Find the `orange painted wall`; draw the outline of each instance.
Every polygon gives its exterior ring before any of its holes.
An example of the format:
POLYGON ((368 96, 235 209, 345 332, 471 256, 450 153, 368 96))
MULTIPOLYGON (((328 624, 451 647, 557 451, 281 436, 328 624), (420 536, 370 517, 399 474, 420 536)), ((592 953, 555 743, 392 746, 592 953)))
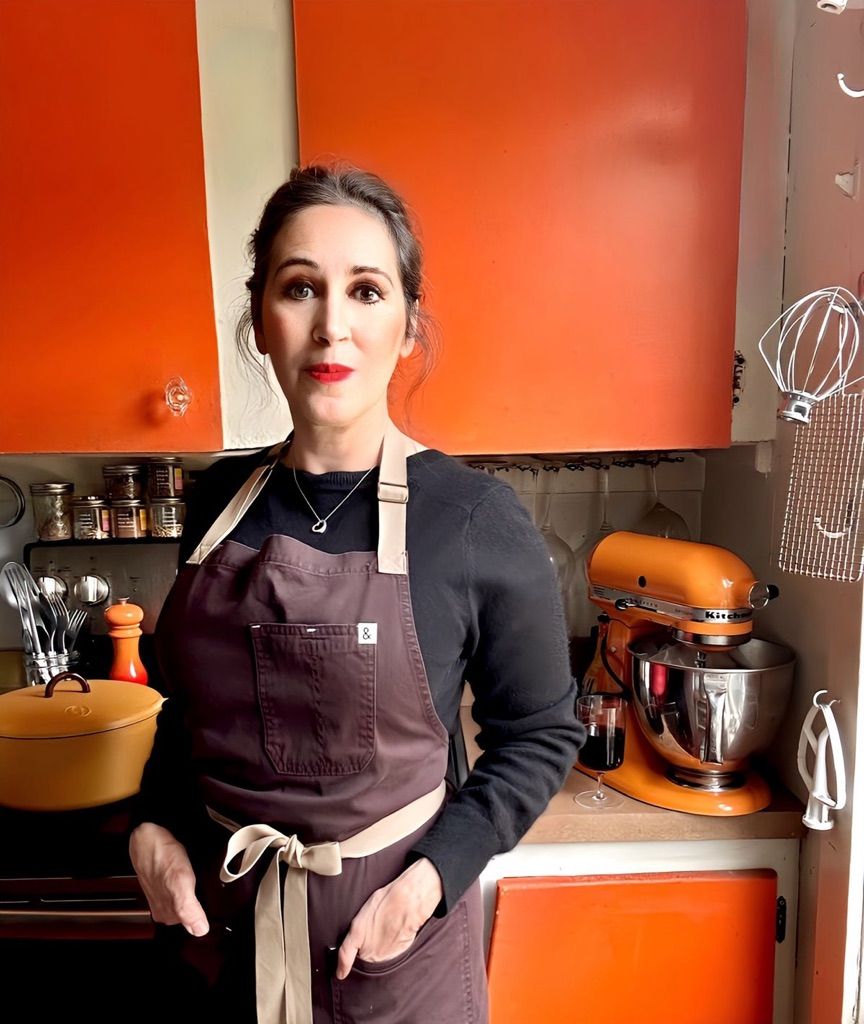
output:
POLYGON ((745 0, 495 0, 294 0, 301 158, 304 162, 339 157, 380 173, 402 191, 418 215, 427 254, 428 305, 442 326, 444 352, 437 370, 410 411, 414 435, 451 452, 472 453, 723 446, 729 443, 745 61, 745 0))
POLYGON ((4 0, 0 5, 0 130, 2 141, 0 239, 0 452, 218 450, 222 444, 217 355, 207 233, 194 0, 4 0), (172 418, 161 396, 166 380, 181 374, 196 396, 185 418, 172 418))
POLYGON ((499 887, 488 965, 492 1024, 625 1024, 770 1024, 772 1017, 775 941, 776 877, 773 872, 752 870, 642 875, 501 879, 499 887))

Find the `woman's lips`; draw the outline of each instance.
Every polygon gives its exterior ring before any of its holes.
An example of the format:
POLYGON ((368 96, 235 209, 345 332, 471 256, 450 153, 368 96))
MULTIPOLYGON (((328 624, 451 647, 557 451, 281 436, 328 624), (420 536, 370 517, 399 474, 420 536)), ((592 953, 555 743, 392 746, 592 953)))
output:
POLYGON ((353 372, 352 368, 338 364, 330 364, 322 363, 306 367, 304 371, 316 380, 322 383, 335 383, 345 379, 353 372))

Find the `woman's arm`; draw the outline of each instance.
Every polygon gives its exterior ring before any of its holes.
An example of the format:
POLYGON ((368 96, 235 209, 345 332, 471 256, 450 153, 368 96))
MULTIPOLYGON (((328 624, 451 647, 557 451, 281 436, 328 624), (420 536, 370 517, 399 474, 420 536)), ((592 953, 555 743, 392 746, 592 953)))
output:
POLYGON ((471 612, 467 675, 474 695, 473 716, 482 729, 477 740, 483 751, 462 788, 455 794, 434 826, 412 850, 411 858, 426 857, 435 865, 442 879, 444 896, 436 914, 447 913, 493 856, 514 847, 562 785, 584 740, 584 729, 575 719, 575 686, 571 678, 562 601, 546 545, 511 488, 503 482, 489 491, 474 507, 465 538, 465 560, 471 612))

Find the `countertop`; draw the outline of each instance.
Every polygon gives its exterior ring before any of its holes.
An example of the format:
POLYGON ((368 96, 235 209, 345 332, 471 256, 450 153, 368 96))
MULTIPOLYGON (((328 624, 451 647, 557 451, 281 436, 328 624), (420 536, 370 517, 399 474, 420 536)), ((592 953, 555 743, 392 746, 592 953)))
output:
MULTIPOLYGON (((804 806, 788 791, 775 787, 772 802, 767 808, 754 814, 729 817, 716 817, 683 813, 655 807, 622 795, 623 806, 598 813, 574 803, 574 795, 592 785, 589 777, 573 769, 562 788, 523 839, 521 843, 624 842, 702 840, 773 839, 799 839, 806 831, 802 821, 804 806)), ((460 711, 469 764, 472 765, 481 752, 474 739, 479 729, 471 717, 470 706, 463 706, 460 711)))

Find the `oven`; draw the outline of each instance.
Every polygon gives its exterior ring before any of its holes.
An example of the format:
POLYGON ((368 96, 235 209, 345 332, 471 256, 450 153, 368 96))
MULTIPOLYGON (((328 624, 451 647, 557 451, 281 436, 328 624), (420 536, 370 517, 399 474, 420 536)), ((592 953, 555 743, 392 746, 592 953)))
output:
MULTIPOLYGON (((148 990, 147 977, 158 971, 153 921, 129 860, 130 800, 105 807, 58 813, 29 813, 0 808, 0 960, 5 1006, 19 1008, 20 1019, 35 1024, 72 1016, 93 1021, 150 1021, 156 1004, 148 990)), ((3 1011, 4 1020, 19 1019, 3 1011)))

